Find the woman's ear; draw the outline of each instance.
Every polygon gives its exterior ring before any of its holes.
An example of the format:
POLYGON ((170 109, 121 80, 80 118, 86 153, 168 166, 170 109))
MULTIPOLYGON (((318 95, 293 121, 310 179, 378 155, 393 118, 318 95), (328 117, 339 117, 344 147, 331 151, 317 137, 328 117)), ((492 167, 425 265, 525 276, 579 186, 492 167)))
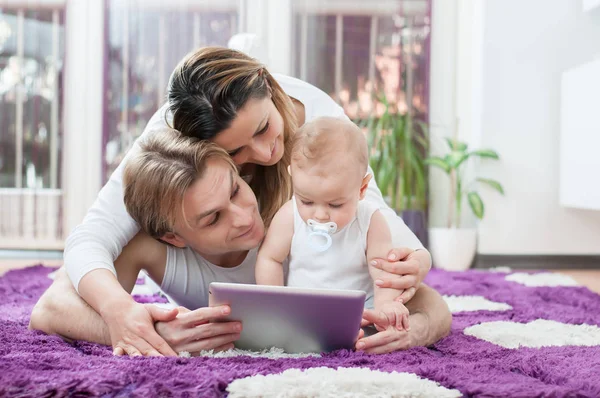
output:
POLYGON ((372 175, 371 174, 367 174, 363 179, 361 184, 360 191, 360 200, 364 199, 365 196, 367 191, 368 185, 372 177, 372 175))
POLYGON ((185 242, 181 237, 176 234, 172 232, 168 232, 159 239, 163 241, 165 241, 164 242, 176 247, 180 248, 184 248, 187 246, 185 242))

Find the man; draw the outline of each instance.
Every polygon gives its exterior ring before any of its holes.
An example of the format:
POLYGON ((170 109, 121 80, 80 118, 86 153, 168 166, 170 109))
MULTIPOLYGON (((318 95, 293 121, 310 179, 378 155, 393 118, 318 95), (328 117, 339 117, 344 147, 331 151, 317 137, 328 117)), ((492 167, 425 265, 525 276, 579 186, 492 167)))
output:
MULTIPOLYGON (((197 352, 210 349, 221 350, 232 348, 243 326, 238 322, 217 322, 230 313, 229 307, 207 308, 209 284, 214 281, 244 283, 254 283, 254 268, 257 248, 264 236, 265 231, 255 196, 225 151, 213 144, 182 137, 175 131, 161 131, 148 137, 128 162, 124 173, 125 203, 128 211, 144 231, 128 244, 115 262, 119 286, 94 285, 96 300, 88 303, 77 294, 63 270, 58 273, 55 281, 39 300, 32 312, 30 327, 70 339, 84 340, 113 346, 116 355, 174 355, 179 351, 197 352), (168 294, 184 307, 169 311, 134 302, 130 295, 138 274, 143 269, 168 294)), ((441 295, 422 284, 407 306, 410 314, 410 331, 399 331, 394 328, 358 340, 357 349, 379 353, 434 343, 450 331, 451 315, 441 295)), ((419 266, 411 260, 412 249, 395 251, 397 258, 405 260, 392 268, 386 263, 383 268, 400 275, 419 266)), ((388 286, 402 289, 401 278, 388 281, 388 286)), ((372 322, 376 320, 373 312, 365 311, 365 318, 372 322)), ((95 283, 90 277, 80 283, 95 283)))

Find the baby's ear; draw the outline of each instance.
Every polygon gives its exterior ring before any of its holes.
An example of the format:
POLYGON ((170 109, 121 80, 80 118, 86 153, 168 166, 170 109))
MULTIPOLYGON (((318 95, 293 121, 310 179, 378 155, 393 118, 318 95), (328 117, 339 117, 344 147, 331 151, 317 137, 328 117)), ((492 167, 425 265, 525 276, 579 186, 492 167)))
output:
POLYGON ((361 184, 360 193, 360 200, 364 199, 365 196, 367 191, 368 185, 372 177, 372 175, 371 174, 367 174, 363 179, 361 184))

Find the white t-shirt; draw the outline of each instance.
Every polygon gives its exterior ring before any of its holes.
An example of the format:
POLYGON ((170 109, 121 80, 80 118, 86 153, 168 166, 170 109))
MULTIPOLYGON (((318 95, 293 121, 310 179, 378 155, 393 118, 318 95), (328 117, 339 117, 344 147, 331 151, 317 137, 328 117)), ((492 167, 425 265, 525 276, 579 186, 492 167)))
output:
POLYGON ((291 244, 289 258, 289 272, 287 280, 287 286, 332 289, 346 289, 366 291, 366 306, 371 307, 374 293, 373 282, 368 269, 366 253, 368 232, 372 215, 379 209, 371 203, 363 200, 359 201, 355 217, 343 228, 330 235, 331 239, 331 246, 323 252, 314 249, 309 243, 311 229, 299 214, 295 198, 293 196, 294 232, 291 244))
MULTIPOLYGON (((137 140, 127 155, 101 190, 96 200, 86 215, 82 223, 71 232, 65 243, 64 264, 70 279, 77 290, 80 281, 85 274, 96 269, 108 269, 116 275, 116 271, 113 263, 120 254, 123 248, 140 230, 139 226, 127 212, 124 204, 122 176, 126 162, 133 151, 140 150, 137 140)), ((305 121, 308 122, 320 116, 347 117, 341 107, 329 96, 319 89, 303 81, 285 75, 275 74, 273 76, 288 95, 302 103, 305 108, 305 121)), ((365 200, 375 205, 385 217, 392 233, 394 247, 424 248, 418 239, 395 212, 387 206, 374 180, 370 181, 365 200)), ((157 128, 167 127, 165 116, 169 122, 171 118, 166 103, 154 114, 138 140, 157 128)))

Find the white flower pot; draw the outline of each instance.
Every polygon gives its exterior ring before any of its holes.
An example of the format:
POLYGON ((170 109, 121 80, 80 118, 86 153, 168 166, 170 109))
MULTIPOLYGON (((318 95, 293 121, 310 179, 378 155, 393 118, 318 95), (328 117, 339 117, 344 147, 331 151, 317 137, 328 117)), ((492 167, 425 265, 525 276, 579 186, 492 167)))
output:
POLYGON ((477 229, 463 228, 430 228, 429 232, 430 248, 434 267, 452 271, 461 271, 469 269, 473 261, 476 252, 477 236, 477 229))

